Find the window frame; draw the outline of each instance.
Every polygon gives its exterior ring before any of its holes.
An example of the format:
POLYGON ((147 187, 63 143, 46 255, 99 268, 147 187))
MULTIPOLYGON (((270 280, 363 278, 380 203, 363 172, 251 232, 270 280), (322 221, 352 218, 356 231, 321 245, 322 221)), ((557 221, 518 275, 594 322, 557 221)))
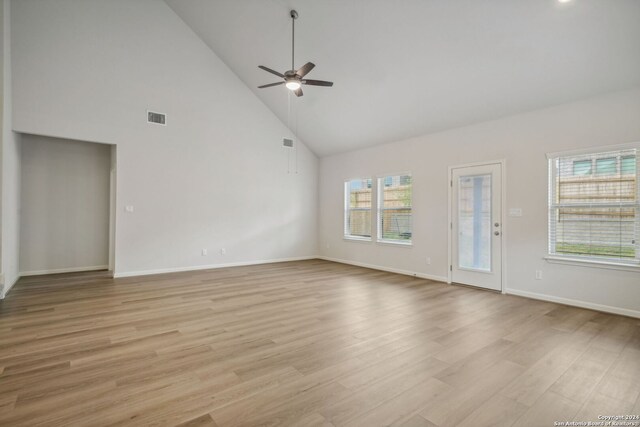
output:
POLYGON ((346 231, 350 229, 349 224, 349 214, 352 210, 369 211, 370 213, 370 222, 373 223, 373 211, 375 190, 374 186, 376 180, 370 176, 369 177, 359 178, 351 178, 344 180, 343 187, 343 211, 344 209, 343 218, 343 239, 352 241, 369 242, 373 242, 373 234, 370 226, 369 237, 349 234, 346 231), (365 181, 370 179, 371 183, 371 206, 368 208, 355 208, 353 210, 350 206, 350 197, 351 193, 350 188, 350 183, 353 181, 365 181))
POLYGON ((375 220, 376 236, 376 243, 385 244, 409 247, 413 246, 413 221, 411 224, 411 239, 406 240, 398 239, 386 239, 382 237, 382 231, 381 227, 382 217, 382 211, 389 209, 398 209, 396 208, 383 208, 384 200, 383 192, 385 188, 389 188, 385 184, 386 178, 397 176, 411 176, 411 203, 410 212, 413 219, 413 188, 414 182, 412 174, 409 170, 403 172, 387 173, 376 176, 376 216, 375 220))
MULTIPOLYGON (((547 253, 544 259, 550 262, 591 267, 632 271, 640 271, 640 184, 640 163, 637 159, 640 155, 640 142, 597 147, 581 150, 574 150, 559 152, 547 153, 548 166, 547 241, 547 253), (557 168, 555 160, 562 157, 581 156, 596 156, 601 153, 604 158, 611 158, 610 153, 617 151, 624 151, 632 149, 638 150, 635 155, 636 159, 636 198, 635 202, 602 203, 602 207, 619 206, 635 208, 635 219, 634 223, 636 252, 635 258, 627 260, 602 256, 590 256, 574 254, 568 255, 555 253, 556 242, 552 241, 551 228, 551 216, 555 209, 560 209, 564 204, 554 204, 553 198, 555 194, 552 189, 556 188, 557 178, 557 168)), ((622 175, 622 158, 633 156, 618 154, 616 158, 616 175, 622 175)), ((596 176, 595 168, 597 157, 592 162, 591 175, 596 176)), ((572 207, 579 207, 573 203, 572 207)))

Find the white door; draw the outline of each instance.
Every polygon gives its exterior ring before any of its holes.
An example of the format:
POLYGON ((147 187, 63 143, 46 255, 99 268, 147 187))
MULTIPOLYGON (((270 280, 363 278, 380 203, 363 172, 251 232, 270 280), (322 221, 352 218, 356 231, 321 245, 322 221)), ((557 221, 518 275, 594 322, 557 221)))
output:
POLYGON ((501 163, 452 168, 451 184, 452 188, 451 207, 451 282, 465 284, 495 290, 502 290, 502 243, 502 202, 501 198, 502 188, 501 163))

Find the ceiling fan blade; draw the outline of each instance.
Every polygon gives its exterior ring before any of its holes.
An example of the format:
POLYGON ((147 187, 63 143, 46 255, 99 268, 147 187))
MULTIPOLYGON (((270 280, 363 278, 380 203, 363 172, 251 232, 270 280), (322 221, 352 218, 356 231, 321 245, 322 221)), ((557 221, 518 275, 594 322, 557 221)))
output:
POLYGON ((302 88, 299 88, 294 91, 292 92, 294 92, 296 96, 301 97, 299 96, 303 96, 303 93, 302 88))
POLYGON ((322 86, 329 87, 333 86, 333 82, 318 80, 314 80, 306 79, 301 81, 302 84, 318 86, 322 86))
POLYGON ((259 64, 258 68, 262 69, 268 72, 278 76, 282 78, 286 77, 282 74, 276 71, 264 66, 260 65, 259 64))
POLYGON ((316 65, 310 62, 307 62, 306 64, 299 68, 296 72, 297 75, 301 77, 303 77, 311 71, 315 66, 316 65))
POLYGON ((282 81, 284 82, 279 82, 258 86, 258 88, 265 88, 280 85, 284 84, 286 82, 282 81))

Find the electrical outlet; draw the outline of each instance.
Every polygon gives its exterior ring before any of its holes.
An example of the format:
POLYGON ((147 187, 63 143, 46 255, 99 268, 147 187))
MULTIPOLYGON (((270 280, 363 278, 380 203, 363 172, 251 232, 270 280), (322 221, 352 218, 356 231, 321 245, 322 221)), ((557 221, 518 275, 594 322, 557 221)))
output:
POLYGON ((221 248, 220 251, 221 255, 226 255, 226 248, 221 248))
POLYGON ((205 248, 203 248, 201 252, 202 257, 203 256, 206 256, 208 254, 208 250, 205 248))
POLYGON ((542 280, 542 271, 540 270, 536 270, 535 273, 535 279, 538 280, 542 280))
POLYGON ((326 243, 326 248, 329 249, 330 249, 330 244, 328 243, 326 243))
POLYGON ((430 257, 426 257, 426 263, 427 265, 431 265, 431 259, 430 257))

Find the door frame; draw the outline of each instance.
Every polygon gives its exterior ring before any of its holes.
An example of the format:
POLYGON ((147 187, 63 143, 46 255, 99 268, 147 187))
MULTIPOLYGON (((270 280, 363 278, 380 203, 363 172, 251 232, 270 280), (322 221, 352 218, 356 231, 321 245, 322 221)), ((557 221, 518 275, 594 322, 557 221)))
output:
POLYGON ((112 278, 115 277, 116 261, 116 230, 117 208, 117 144, 110 144, 110 187, 109 220, 109 243, 108 266, 108 271, 112 278))
POLYGON ((501 169, 501 214, 502 218, 501 223, 501 229, 502 237, 500 241, 501 255, 500 259, 501 267, 501 285, 500 292, 506 295, 506 281, 507 277, 506 270, 506 241, 507 231, 506 220, 507 216, 506 191, 506 159, 500 159, 498 160, 477 162, 448 166, 448 173, 447 178, 448 184, 448 213, 447 222, 449 226, 447 229, 448 239, 448 261, 449 269, 447 269, 447 283, 452 285, 452 264, 453 256, 452 252, 453 248, 452 240, 453 202, 453 169, 481 166, 496 165, 500 165, 501 169))

